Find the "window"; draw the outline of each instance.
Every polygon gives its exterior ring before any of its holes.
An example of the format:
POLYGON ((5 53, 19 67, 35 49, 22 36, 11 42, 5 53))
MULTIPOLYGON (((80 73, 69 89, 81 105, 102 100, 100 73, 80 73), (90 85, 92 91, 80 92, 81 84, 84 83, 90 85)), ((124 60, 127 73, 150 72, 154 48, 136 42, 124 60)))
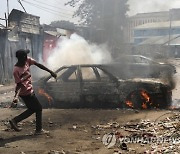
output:
POLYGON ((69 76, 68 81, 77 81, 77 70, 75 71, 69 76))
POLYGON ((57 73, 55 74, 57 74, 57 78, 56 79, 53 77, 52 77, 46 82, 54 82, 58 81, 56 82, 60 81, 60 78, 62 74, 66 71, 67 71, 67 68, 65 68, 61 70, 57 73))
POLYGON ((97 80, 96 75, 92 67, 82 67, 81 69, 82 75, 82 79, 85 80, 97 80))
POLYGON ((97 68, 97 70, 100 76, 100 80, 103 81, 110 81, 110 77, 103 71, 101 69, 97 68))

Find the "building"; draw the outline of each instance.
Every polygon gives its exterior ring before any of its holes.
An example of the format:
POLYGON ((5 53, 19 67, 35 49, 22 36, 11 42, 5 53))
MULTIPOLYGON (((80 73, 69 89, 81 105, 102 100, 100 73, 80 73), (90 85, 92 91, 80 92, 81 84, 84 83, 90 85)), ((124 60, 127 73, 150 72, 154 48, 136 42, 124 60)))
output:
POLYGON ((12 79, 12 70, 15 63, 16 62, 15 53, 18 49, 30 49, 31 53, 30 54, 34 59, 38 60, 40 55, 42 55, 42 49, 43 45, 42 38, 42 29, 40 25, 39 18, 38 16, 33 16, 35 15, 28 14, 19 10, 13 9, 9 15, 8 18, 8 26, 9 27, 0 29, 0 47, 1 45, 0 52, 0 83, 6 83, 12 79))
POLYGON ((162 22, 150 23, 135 27, 134 30, 134 44, 139 44, 146 41, 148 44, 148 39, 149 41, 149 43, 154 41, 154 43, 159 41, 159 43, 160 44, 168 44, 169 41, 178 35, 180 35, 180 21, 169 21, 165 22, 162 22), (163 40, 165 41, 160 41, 160 40, 164 39, 163 40))
POLYGON ((133 16, 129 17, 128 22, 128 26, 126 32, 127 30, 127 42, 134 43, 134 28, 135 28, 142 25, 149 23, 157 23, 166 22, 171 20, 172 21, 180 20, 180 9, 172 9, 168 11, 157 12, 145 13, 139 13, 133 16))
POLYGON ((13 9, 10 14, 8 18, 8 29, 12 30, 8 33, 8 40, 10 40, 10 44, 12 42, 16 44, 16 46, 14 49, 15 51, 20 48, 30 49, 31 53, 33 58, 38 59, 40 52, 42 52, 42 33, 43 31, 40 25, 39 17, 34 15, 28 14, 19 10, 13 9))

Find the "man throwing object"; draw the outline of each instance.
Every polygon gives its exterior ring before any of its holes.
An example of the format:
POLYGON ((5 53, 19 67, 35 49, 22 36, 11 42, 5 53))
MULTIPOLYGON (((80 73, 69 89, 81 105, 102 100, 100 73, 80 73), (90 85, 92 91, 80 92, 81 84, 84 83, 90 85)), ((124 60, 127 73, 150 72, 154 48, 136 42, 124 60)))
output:
POLYGON ((12 106, 18 102, 18 97, 22 97, 21 98, 24 102, 27 108, 27 110, 10 120, 9 122, 11 126, 11 128, 15 130, 15 131, 19 131, 22 130, 18 127, 17 123, 27 118, 33 114, 34 112, 36 115, 36 127, 35 134, 40 134, 47 133, 47 131, 43 130, 42 127, 42 107, 40 103, 35 95, 32 84, 32 80, 30 71, 30 67, 31 65, 35 65, 41 69, 46 71, 48 72, 55 78, 57 77, 56 73, 55 73, 43 65, 37 62, 33 59, 27 56, 27 54, 31 51, 27 50, 21 49, 17 51, 16 52, 16 57, 18 60, 14 67, 13 74, 15 80, 16 86, 15 91, 15 95, 13 101, 12 106))

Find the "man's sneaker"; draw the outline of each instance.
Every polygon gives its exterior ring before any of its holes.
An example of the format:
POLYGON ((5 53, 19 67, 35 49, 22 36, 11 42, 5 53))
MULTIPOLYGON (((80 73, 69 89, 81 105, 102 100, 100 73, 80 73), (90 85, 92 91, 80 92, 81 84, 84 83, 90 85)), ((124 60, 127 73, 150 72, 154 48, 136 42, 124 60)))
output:
POLYGON ((39 131, 36 130, 34 134, 34 135, 38 135, 49 134, 50 132, 43 129, 42 129, 39 131))
POLYGON ((12 119, 13 120, 9 120, 9 122, 11 126, 11 128, 15 130, 16 131, 21 131, 22 129, 18 127, 16 122, 12 119))

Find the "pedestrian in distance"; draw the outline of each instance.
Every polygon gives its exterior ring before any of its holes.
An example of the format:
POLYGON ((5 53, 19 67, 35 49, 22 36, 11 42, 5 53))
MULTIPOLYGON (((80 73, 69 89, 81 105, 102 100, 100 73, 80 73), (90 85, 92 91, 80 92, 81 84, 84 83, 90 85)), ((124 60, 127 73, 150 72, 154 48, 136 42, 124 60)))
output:
POLYGON ((15 94, 11 107, 16 106, 18 102, 18 97, 20 97, 24 102, 27 108, 24 112, 10 120, 9 121, 10 124, 12 129, 13 129, 16 131, 21 131, 21 128, 17 126, 19 122, 27 118, 33 114, 34 112, 36 115, 36 128, 35 133, 36 135, 41 134, 48 133, 48 131, 45 131, 42 127, 42 107, 34 92, 32 84, 32 80, 31 76, 30 67, 32 65, 39 67, 39 68, 48 72, 55 78, 57 77, 56 73, 49 69, 32 58, 27 56, 27 55, 30 51, 29 50, 21 49, 17 51, 16 52, 16 57, 18 61, 17 62, 14 67, 13 74, 15 80, 16 86, 15 90, 15 94))

